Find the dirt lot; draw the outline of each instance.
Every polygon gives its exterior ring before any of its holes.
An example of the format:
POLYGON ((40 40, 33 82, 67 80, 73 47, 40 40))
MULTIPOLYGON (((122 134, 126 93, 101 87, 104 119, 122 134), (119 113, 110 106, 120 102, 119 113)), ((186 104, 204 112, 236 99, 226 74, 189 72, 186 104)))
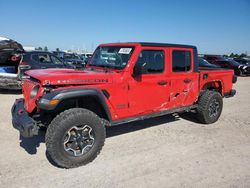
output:
POLYGON ((214 124, 205 126, 189 120, 189 116, 185 115, 180 117, 168 116, 153 119, 110 128, 107 131, 108 136, 101 154, 91 163, 86 166, 68 170, 55 167, 50 163, 46 157, 45 146, 42 132, 39 136, 29 139, 20 138, 18 131, 12 128, 10 109, 15 99, 22 96, 19 94, 1 91, 0 98, 1 109, 0 118, 0 167, 0 187, 67 187, 71 186, 78 187, 169 187, 250 187, 250 78, 239 78, 236 87, 238 93, 234 98, 224 99, 224 109, 220 120, 214 124))

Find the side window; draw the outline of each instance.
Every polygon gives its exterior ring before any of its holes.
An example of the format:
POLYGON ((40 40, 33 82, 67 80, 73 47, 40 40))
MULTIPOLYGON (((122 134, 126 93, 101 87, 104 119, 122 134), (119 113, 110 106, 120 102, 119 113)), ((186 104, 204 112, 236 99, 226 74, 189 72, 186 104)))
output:
POLYGON ((47 54, 34 54, 33 56, 32 54, 32 59, 39 63, 51 63, 51 60, 49 55, 47 54))
POLYGON ((138 59, 136 63, 146 64, 145 65, 145 70, 144 74, 162 73, 164 70, 164 51, 162 50, 143 50, 139 55, 138 59))
POLYGON ((172 55, 172 71, 175 72, 186 72, 191 70, 191 55, 190 51, 178 50, 173 50, 172 55))
POLYGON ((61 61, 57 58, 53 56, 50 56, 53 63, 58 65, 62 65, 64 63, 61 61))

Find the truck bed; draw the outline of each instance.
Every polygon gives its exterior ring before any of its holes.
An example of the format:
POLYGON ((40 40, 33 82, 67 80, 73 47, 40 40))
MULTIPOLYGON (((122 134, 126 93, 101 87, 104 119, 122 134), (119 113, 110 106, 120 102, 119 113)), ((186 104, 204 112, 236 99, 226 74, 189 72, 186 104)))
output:
POLYGON ((223 94, 230 92, 232 88, 233 82, 234 84, 234 79, 236 79, 234 75, 234 70, 222 69, 215 68, 217 69, 212 68, 208 68, 206 69, 201 69, 199 70, 200 74, 200 89, 201 89, 212 86, 211 85, 211 84, 217 88, 221 88, 221 93, 223 97, 225 95, 223 94))

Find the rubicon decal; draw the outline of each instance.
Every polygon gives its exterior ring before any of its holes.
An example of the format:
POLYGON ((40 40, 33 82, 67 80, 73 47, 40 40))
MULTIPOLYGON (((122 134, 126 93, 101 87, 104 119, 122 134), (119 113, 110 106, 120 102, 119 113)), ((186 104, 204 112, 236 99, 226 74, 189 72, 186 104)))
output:
POLYGON ((87 83, 108 83, 108 79, 89 79, 81 80, 83 79, 79 79, 75 80, 57 80, 57 83, 60 84, 64 83, 67 84, 65 83, 70 84, 68 83, 72 84, 87 83))

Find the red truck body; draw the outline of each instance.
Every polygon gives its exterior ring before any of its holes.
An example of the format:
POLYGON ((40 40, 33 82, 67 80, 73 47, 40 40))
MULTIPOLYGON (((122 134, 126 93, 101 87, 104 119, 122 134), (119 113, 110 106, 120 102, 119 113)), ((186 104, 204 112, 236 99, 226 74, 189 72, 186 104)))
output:
MULTIPOLYGON (((194 55, 193 48, 154 46, 143 46, 138 43, 116 43, 112 44, 100 45, 103 46, 134 46, 135 49, 126 67, 122 70, 110 69, 107 71, 96 72, 89 69, 83 70, 59 69, 36 70, 28 71, 26 74, 35 79, 28 79, 24 81, 23 87, 23 91, 25 99, 25 108, 30 114, 36 109, 36 101, 44 94, 44 87, 51 85, 56 86, 52 91, 57 91, 75 89, 96 88, 103 91, 104 90, 109 93, 109 98, 105 97, 106 102, 110 111, 112 120, 117 120, 134 116, 139 116, 167 110, 175 108, 192 106, 197 101, 201 91, 208 87, 217 88, 222 96, 231 92, 232 88, 233 71, 229 70, 207 70, 195 71, 194 62, 194 55), (133 78, 133 69, 138 56, 142 50, 163 50, 165 54, 165 65, 164 72, 157 74, 143 74, 139 79, 133 78), (172 58, 171 54, 173 50, 186 50, 191 52, 192 56, 191 70, 187 72, 180 72, 176 73, 172 72, 172 58), (38 95, 31 99, 29 94, 36 84, 40 85, 38 95)), ((98 67, 95 69, 106 70, 106 68, 98 67)), ((86 66, 90 69, 91 66, 86 66)))
POLYGON ((201 123, 208 124, 216 122, 220 117, 223 106, 223 97, 231 97, 237 92, 231 88, 236 79, 232 70, 214 69, 205 69, 199 70, 197 58, 197 50, 195 46, 151 43, 116 43, 100 45, 96 50, 87 66, 84 70, 62 69, 32 70, 26 72, 26 78, 23 84, 23 91, 24 99, 17 99, 12 108, 12 119, 13 125, 25 137, 31 137, 38 134, 38 130, 42 126, 47 127, 45 138, 47 152, 51 159, 60 167, 71 168, 87 164, 92 161, 100 152, 104 144, 106 135, 105 127, 110 126, 172 113, 189 112, 195 113, 197 118, 201 123))

